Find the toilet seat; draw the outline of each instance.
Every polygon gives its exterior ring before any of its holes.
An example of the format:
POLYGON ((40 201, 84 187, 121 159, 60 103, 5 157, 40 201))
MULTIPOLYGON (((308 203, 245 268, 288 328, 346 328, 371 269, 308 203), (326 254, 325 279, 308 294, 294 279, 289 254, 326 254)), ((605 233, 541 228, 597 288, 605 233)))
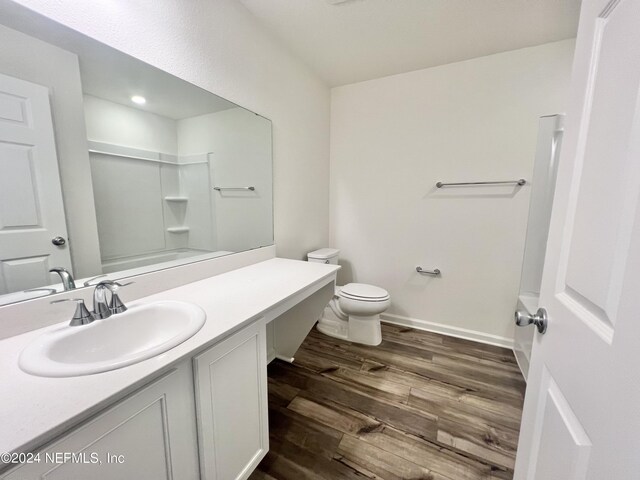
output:
POLYGON ((390 296, 388 292, 382 288, 371 285, 358 283, 350 283, 340 288, 338 295, 341 297, 352 300, 368 302, 384 302, 389 300, 390 296))

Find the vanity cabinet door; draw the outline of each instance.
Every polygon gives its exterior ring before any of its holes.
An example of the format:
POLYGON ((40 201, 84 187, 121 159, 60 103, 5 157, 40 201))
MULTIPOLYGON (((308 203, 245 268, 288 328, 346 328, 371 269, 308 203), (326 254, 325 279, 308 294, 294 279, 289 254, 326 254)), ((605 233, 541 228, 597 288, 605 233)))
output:
POLYGON ((266 336, 264 318, 247 327, 194 358, 198 434, 200 450, 201 472, 203 480, 234 480, 247 478, 266 454, 268 450, 267 378, 266 371, 266 336))
POLYGON ((50 444, 39 452, 39 463, 23 464, 0 478, 7 480, 45 479, 50 480, 134 480, 153 480, 164 479, 195 480, 199 478, 192 375, 190 362, 184 362, 158 379, 50 444))

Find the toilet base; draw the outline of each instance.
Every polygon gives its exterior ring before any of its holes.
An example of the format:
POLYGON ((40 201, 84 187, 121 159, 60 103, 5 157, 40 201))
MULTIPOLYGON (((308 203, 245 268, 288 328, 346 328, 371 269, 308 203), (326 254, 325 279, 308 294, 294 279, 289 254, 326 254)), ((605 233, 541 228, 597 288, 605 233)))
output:
POLYGON ((382 342, 380 318, 379 315, 364 317, 350 315, 348 322, 348 334, 349 340, 358 343, 367 345, 376 346, 382 342))
POLYGON ((316 327, 319 332, 332 337, 350 341, 356 343, 374 346, 379 345, 382 341, 380 321, 379 315, 362 317, 351 315, 347 321, 340 318, 327 306, 316 327))
POLYGON ((316 326, 317 330, 322 333, 328 336, 345 340, 349 340, 348 333, 348 322, 341 320, 336 321, 331 319, 320 318, 316 326))

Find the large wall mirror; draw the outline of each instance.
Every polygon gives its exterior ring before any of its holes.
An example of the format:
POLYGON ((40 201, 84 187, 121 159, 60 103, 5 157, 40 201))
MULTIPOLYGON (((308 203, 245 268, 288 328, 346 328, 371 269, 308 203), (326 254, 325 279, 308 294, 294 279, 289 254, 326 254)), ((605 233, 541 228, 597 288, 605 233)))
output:
POLYGON ((49 271, 57 267, 70 271, 77 283, 102 275, 115 279, 273 244, 271 121, 235 104, 16 5, 5 2, 0 7, 0 305, 45 295, 62 290, 61 276, 49 271))

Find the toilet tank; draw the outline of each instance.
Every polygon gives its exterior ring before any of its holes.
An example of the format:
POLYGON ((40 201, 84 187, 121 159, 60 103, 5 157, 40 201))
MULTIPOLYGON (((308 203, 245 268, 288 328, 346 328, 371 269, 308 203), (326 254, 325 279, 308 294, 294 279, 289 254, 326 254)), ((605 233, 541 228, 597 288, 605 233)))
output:
POLYGON ((338 264, 339 250, 331 248, 323 248, 308 253, 307 256, 309 262, 323 263, 328 264, 338 264))

